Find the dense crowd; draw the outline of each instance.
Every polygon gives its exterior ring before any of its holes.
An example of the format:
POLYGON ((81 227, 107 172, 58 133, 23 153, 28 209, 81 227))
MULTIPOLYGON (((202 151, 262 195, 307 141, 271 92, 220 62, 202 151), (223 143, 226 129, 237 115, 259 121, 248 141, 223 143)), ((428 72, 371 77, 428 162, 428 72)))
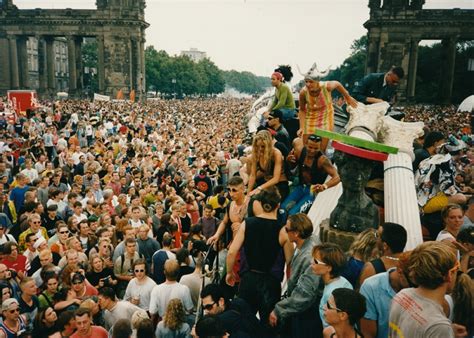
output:
MULTIPOLYGON (((420 162, 438 153, 440 143, 451 153, 453 185, 463 198, 454 201, 465 205, 464 209, 453 203, 431 212, 421 209, 422 215, 430 214, 438 225, 424 224, 432 241, 404 253, 407 233, 401 225, 387 223, 359 234, 347 253, 336 244, 320 243, 306 214, 316 194, 340 183, 336 169, 320 150, 321 139, 310 135, 303 149, 292 149, 291 137, 282 129, 282 113, 269 112, 268 122, 253 138, 247 134, 246 124, 252 100, 215 98, 211 99, 156 100, 145 103, 75 101, 42 102, 43 107, 17 119, 13 125, 1 120, 0 139, 0 287, 2 293, 0 337, 189 337, 217 337, 229 333, 231 337, 388 337, 397 337, 396 326, 416 326, 403 315, 410 312, 421 322, 434 322, 423 337, 471 337, 474 333, 473 323, 474 211, 472 168, 473 156, 468 117, 451 109, 432 107, 405 108, 406 120, 426 122, 425 138, 414 140, 420 162), (418 311, 407 305, 415 286, 423 293, 418 311), (305 159, 315 156, 317 165, 304 169, 305 159), (322 167, 325 175, 311 178, 322 167), (286 280, 286 292, 282 292, 282 281, 286 280), (443 136, 428 138, 435 131, 443 136)), ((443 185, 436 193, 449 190, 438 177, 431 185, 443 185)))

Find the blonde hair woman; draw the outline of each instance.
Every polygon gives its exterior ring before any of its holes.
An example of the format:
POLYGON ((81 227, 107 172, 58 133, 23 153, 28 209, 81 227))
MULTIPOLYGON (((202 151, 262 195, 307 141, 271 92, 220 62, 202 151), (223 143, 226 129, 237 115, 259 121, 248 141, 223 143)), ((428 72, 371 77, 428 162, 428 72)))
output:
POLYGON ((186 318, 186 313, 183 305, 180 299, 172 299, 168 305, 164 316, 164 320, 159 323, 156 330, 156 337, 166 337, 185 338, 189 336, 191 330, 189 325, 185 322, 186 318))
POLYGON ((252 145, 252 153, 250 161, 251 168, 247 193, 251 196, 257 194, 262 190, 273 186, 277 187, 281 196, 281 200, 285 199, 289 193, 288 180, 285 174, 284 167, 284 159, 281 152, 273 146, 273 140, 270 132, 263 130, 257 133, 254 137, 252 145), (255 183, 258 186, 254 189, 255 183))
POLYGON ((359 277, 365 263, 379 257, 379 254, 377 244, 378 233, 376 229, 369 228, 359 234, 351 245, 348 252, 349 256, 346 267, 345 268, 341 275, 345 277, 352 285, 355 289, 359 287, 358 283, 359 277))

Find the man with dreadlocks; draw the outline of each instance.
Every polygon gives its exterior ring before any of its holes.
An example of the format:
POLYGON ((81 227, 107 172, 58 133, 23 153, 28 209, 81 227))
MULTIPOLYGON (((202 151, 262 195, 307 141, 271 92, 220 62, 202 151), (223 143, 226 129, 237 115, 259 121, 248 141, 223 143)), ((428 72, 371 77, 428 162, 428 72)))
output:
MULTIPOLYGON (((329 68, 321 73, 318 69, 315 62, 308 72, 304 74, 305 86, 300 92, 299 97, 299 120, 300 128, 297 133, 299 137, 303 136, 303 141, 305 145, 309 135, 314 133, 316 128, 332 131, 334 126, 334 113, 331 92, 335 89, 343 96, 347 104, 355 108, 357 106, 357 102, 342 85, 339 81, 319 81, 329 73, 329 68)), ((323 152, 326 150, 328 139, 322 138, 321 149, 323 152)))

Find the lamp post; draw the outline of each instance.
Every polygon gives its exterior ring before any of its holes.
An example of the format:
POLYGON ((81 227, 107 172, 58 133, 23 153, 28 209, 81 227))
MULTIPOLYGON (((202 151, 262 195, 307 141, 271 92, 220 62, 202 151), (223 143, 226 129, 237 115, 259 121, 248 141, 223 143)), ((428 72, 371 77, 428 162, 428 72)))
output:
POLYGON ((97 72, 96 68, 90 67, 84 67, 84 72, 86 75, 87 82, 86 91, 86 96, 93 98, 93 83, 94 75, 98 73, 97 72))
POLYGON ((175 100, 176 98, 176 82, 177 82, 175 78, 174 77, 171 81, 173 85, 173 96, 175 100))

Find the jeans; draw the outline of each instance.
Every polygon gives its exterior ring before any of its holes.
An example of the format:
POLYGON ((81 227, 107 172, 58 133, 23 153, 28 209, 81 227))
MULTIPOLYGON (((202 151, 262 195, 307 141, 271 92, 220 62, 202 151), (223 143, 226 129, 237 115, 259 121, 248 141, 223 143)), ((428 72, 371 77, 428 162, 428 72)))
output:
POLYGON ((291 215, 302 212, 303 213, 307 213, 311 207, 314 201, 315 196, 311 193, 309 185, 297 185, 284 201, 280 207, 287 210, 289 215, 291 215))

